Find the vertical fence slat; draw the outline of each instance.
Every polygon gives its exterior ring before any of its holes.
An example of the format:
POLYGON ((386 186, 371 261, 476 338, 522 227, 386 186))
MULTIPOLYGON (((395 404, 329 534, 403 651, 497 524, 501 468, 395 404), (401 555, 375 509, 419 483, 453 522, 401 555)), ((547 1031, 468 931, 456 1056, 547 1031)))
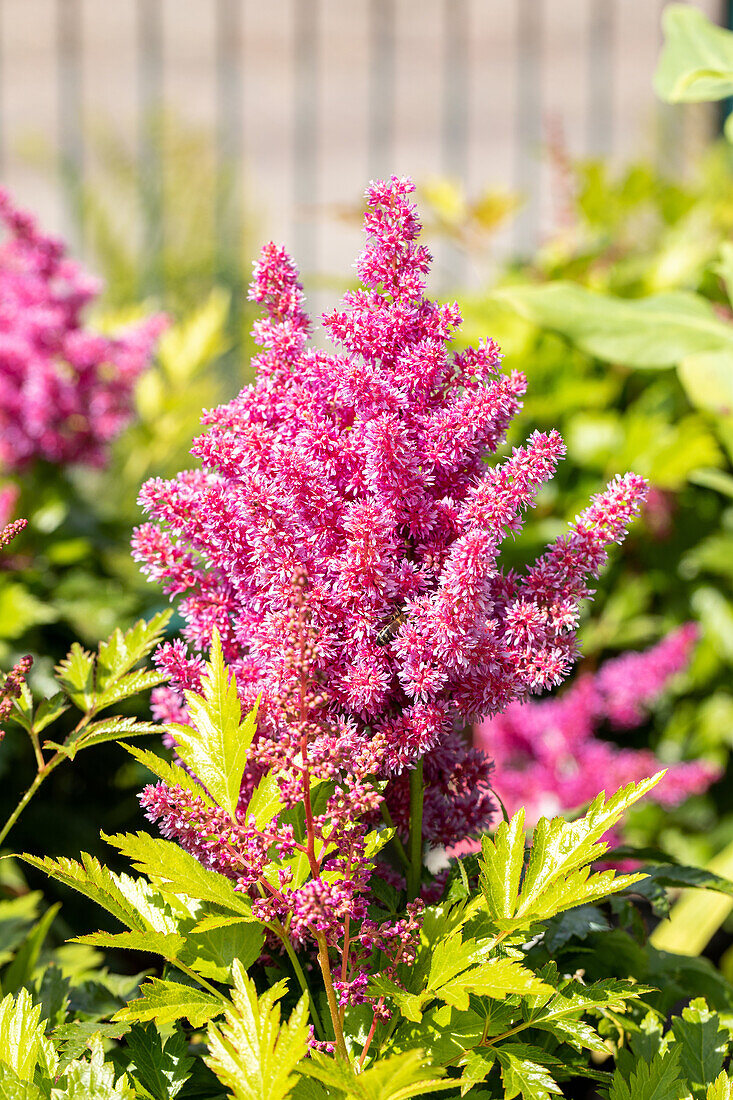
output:
POLYGON ((240 223, 243 108, 242 71, 242 0, 217 0, 216 17, 216 71, 217 111, 216 158, 216 206, 215 215, 218 275, 234 288, 236 298, 242 281, 242 227, 240 223))
POLYGON ((368 145, 367 154, 370 176, 374 178, 383 178, 393 172, 394 144, 395 34, 395 13, 394 0, 369 0, 369 73, 368 96, 368 145))
POLYGON ((84 138, 82 124, 82 41, 80 0, 57 0, 56 12, 58 93, 58 166, 61 183, 68 204, 66 234, 79 249, 83 243, 83 190, 84 168, 84 138))
POLYGON ((295 258, 303 272, 308 273, 314 270, 318 261, 317 246, 316 206, 318 199, 317 177, 319 124, 318 99, 319 53, 318 44, 319 0, 293 0, 294 69, 293 142, 293 194, 295 209, 295 258))
POLYGON ((539 161, 542 131, 542 0, 515 0, 517 16, 517 56, 516 60, 517 106, 515 136, 514 186, 524 200, 524 205, 514 223, 514 247, 517 255, 524 256, 530 253, 537 241, 539 233, 539 161))
POLYGON ((613 141, 614 51, 614 0, 590 0, 588 47, 588 112, 586 134, 586 149, 589 156, 609 155, 612 151, 613 141))
POLYGON ((140 206, 142 215, 142 261, 141 294, 159 293, 164 287, 163 253, 164 237, 164 214, 162 142, 163 67, 163 21, 162 0, 138 0, 138 95, 137 114, 140 206))

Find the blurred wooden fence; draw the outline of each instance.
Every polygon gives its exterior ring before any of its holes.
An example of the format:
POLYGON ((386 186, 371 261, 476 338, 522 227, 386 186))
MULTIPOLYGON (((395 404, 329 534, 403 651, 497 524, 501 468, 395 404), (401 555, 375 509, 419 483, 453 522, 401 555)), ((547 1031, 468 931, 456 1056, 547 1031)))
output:
MULTIPOLYGON (((28 146, 42 144, 67 179, 89 180, 94 174, 93 126, 109 128, 138 153, 141 235, 153 251, 165 219, 160 182, 160 151, 152 137, 148 119, 163 105, 184 124, 204 129, 237 191, 246 181, 260 218, 253 236, 286 238, 306 271, 329 271, 352 261, 355 228, 331 217, 334 206, 356 203, 368 178, 395 170, 423 179, 443 174, 460 180, 471 193, 491 184, 516 189, 527 201, 500 246, 526 252, 533 247, 552 217, 551 174, 541 155, 550 133, 560 132, 571 156, 605 154, 622 163, 637 154, 664 152, 681 162, 704 136, 684 112, 673 114, 656 104, 650 83, 660 43, 661 0, 90 0, 0 0, 0 173, 25 204, 39 208, 51 224, 68 231, 68 214, 57 182, 28 165, 28 146)), ((230 200, 219 199, 212 217, 221 241, 237 232, 230 200)), ((697 6, 721 21, 725 5, 719 0, 697 0, 697 6)))

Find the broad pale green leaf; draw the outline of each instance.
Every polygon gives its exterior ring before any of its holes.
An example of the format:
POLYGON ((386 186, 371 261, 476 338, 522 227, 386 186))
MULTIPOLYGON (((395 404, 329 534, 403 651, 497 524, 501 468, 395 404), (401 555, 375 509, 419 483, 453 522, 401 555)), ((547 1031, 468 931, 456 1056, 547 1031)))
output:
POLYGON ((235 818, 248 751, 256 728, 256 707, 243 720, 235 681, 224 665, 220 638, 215 631, 211 649, 211 657, 203 683, 203 695, 187 691, 186 698, 192 726, 172 725, 179 756, 191 769, 217 803, 235 818))
POLYGON ((170 1100, 177 1096, 191 1075, 194 1059, 188 1055, 188 1044, 183 1034, 178 1030, 165 1039, 151 1022, 144 1025, 135 1025, 128 1034, 127 1042, 134 1064, 132 1075, 147 1091, 154 1100, 170 1100))
POLYGON ((666 368, 676 365, 689 356, 712 351, 733 350, 733 326, 718 319, 710 303, 702 297, 683 291, 669 292, 634 300, 616 298, 569 282, 560 281, 542 285, 512 286, 493 292, 492 297, 508 306, 540 327, 557 331, 588 354, 609 361, 641 368, 666 368))
POLYGON ((728 1046, 729 1033, 721 1027, 719 1018, 715 1013, 711 1013, 704 999, 695 999, 682 1012, 681 1016, 675 1017, 672 1024, 672 1029, 680 1055, 680 1068, 687 1081, 697 1086, 705 1086, 716 1077, 723 1066, 728 1046))
POLYGON ((139 762, 170 787, 177 786, 199 798, 207 806, 212 807, 215 803, 198 781, 183 768, 171 763, 149 750, 142 750, 136 746, 123 744, 122 747, 139 762))
POLYGON ((232 967, 236 960, 246 971, 254 963, 261 954, 264 944, 264 932, 259 924, 240 922, 236 924, 202 931, 195 929, 187 934, 181 960, 197 973, 207 978, 222 982, 230 982, 232 967))
POLYGON ((258 829, 264 829, 283 808, 283 804, 276 776, 269 772, 260 781, 255 788, 247 806, 247 816, 254 815, 258 829))
POLYGON ((294 1070, 305 1057, 308 1047, 308 1007, 306 995, 302 997, 287 1022, 282 1022, 279 1002, 286 991, 286 982, 278 982, 259 997, 254 983, 236 962, 233 969, 234 985, 231 1002, 225 1006, 225 1022, 217 1027, 210 1024, 208 1031, 209 1054, 204 1060, 224 1086, 229 1089, 233 1100, 283 1100, 291 1094, 295 1081, 294 1070))
POLYGON ((627 1082, 617 1071, 614 1075, 609 1095, 609 1100, 683 1100, 690 1094, 687 1086, 681 1081, 679 1071, 679 1051, 673 1048, 665 1055, 658 1055, 650 1062, 640 1060, 627 1082))
POLYGON ((251 906, 247 898, 235 890, 233 883, 222 875, 206 868, 192 855, 184 851, 178 844, 144 833, 109 836, 102 834, 103 838, 130 860, 135 868, 148 878, 190 898, 209 902, 242 916, 248 916, 251 912, 251 906))
POLYGON ((712 468, 700 468, 691 472, 688 476, 689 481, 695 484, 712 489, 728 497, 733 498, 733 476, 723 471, 712 468))
POLYGON ((130 1030, 130 1025, 121 1023, 113 1024, 103 1023, 93 1020, 76 1020, 71 1023, 60 1026, 53 1031, 52 1037, 62 1056, 60 1064, 62 1073, 71 1062, 79 1058, 88 1047, 90 1039, 95 1035, 100 1035, 104 1038, 113 1039, 119 1039, 125 1036, 130 1030))
POLYGON ((119 741, 123 739, 161 733, 164 728, 156 723, 139 721, 131 717, 116 716, 92 723, 84 728, 61 744, 48 740, 44 741, 44 748, 52 748, 72 760, 80 750, 109 741, 119 741))
MULTIPOLYGON (((455 1089, 456 1081, 441 1080, 443 1071, 429 1065, 421 1051, 412 1050, 407 1052, 378 1060, 361 1073, 356 1074, 351 1067, 321 1054, 312 1054, 299 1068, 302 1073, 321 1082, 340 1097, 347 1097, 351 1100, 408 1100, 449 1089, 455 1089)), ((250 1100, 256 1100, 253 1093, 250 1100)))
POLYGON ((667 6, 663 14, 664 46, 654 80, 655 89, 660 98, 669 102, 697 102, 714 101, 733 95, 733 34, 715 25, 700 11, 691 5, 674 3, 667 6))
POLYGON ((200 1028, 224 1011, 225 1002, 198 988, 177 982, 153 978, 140 988, 140 997, 127 1005, 113 1016, 114 1021, 127 1022, 144 1022, 154 1020, 160 1027, 182 1019, 188 1019, 192 1027, 200 1028))
POLYGON ((678 365, 678 375, 691 403, 698 408, 714 413, 719 416, 733 416, 733 347, 722 350, 702 352, 685 357, 678 365))
POLYGON ((131 672, 117 681, 112 682, 105 690, 104 694, 98 697, 97 703, 100 710, 114 705, 123 700, 154 688, 164 682, 165 676, 158 671, 144 668, 131 672))

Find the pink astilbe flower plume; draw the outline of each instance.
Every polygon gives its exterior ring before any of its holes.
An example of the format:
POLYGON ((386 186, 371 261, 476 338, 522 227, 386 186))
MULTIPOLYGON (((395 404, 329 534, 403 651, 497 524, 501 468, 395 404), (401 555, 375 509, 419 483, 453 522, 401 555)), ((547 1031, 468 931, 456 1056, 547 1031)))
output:
POLYGON ((449 344, 461 321, 457 304, 437 304, 424 295, 430 255, 418 241, 420 229, 409 180, 395 178, 369 186, 365 222, 368 243, 357 264, 362 284, 321 320, 335 350, 308 348, 309 324, 296 268, 282 248, 267 244, 256 266, 250 297, 266 309, 255 327, 257 381, 232 401, 203 415, 207 431, 193 446, 204 468, 145 484, 139 500, 152 519, 135 533, 134 553, 151 579, 163 584, 185 620, 183 641, 159 656, 172 682, 156 699, 157 717, 181 716, 181 692, 201 678, 200 658, 217 629, 245 706, 261 696, 257 741, 245 783, 250 786, 277 755, 286 762, 298 735, 284 702, 294 575, 306 577, 306 600, 317 645, 313 658, 321 727, 356 758, 374 744, 371 763, 389 783, 386 798, 399 828, 405 829, 404 774, 423 758, 426 778, 425 837, 429 843, 451 843, 484 829, 492 810, 489 758, 466 744, 458 729, 469 719, 499 713, 511 703, 563 680, 574 661, 578 610, 612 543, 621 541, 644 496, 644 482, 632 473, 615 479, 548 551, 523 574, 504 573, 499 560, 503 540, 519 531, 540 487, 550 479, 565 448, 557 432, 535 433, 506 458, 487 464, 520 407, 526 383, 520 372, 501 373, 499 350, 493 340, 456 354, 449 344))
POLYGON ((0 188, 0 222, 6 233, 0 247, 0 467, 20 471, 36 459, 59 465, 75 463, 98 466, 105 462, 109 443, 131 419, 134 384, 148 365, 155 343, 167 320, 157 314, 111 338, 83 327, 82 311, 98 296, 101 287, 67 256, 63 242, 43 234, 29 215, 15 208, 7 192, 0 188))

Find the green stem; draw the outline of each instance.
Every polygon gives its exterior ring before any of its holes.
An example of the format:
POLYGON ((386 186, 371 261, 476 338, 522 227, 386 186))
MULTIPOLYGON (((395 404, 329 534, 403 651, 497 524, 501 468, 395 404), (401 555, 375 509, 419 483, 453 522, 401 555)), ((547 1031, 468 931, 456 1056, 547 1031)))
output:
POLYGON ((422 835, 424 791, 423 760, 421 759, 409 775, 410 805, 409 866, 407 877, 407 889, 408 901, 414 901, 419 896, 422 873, 422 854, 423 842, 422 835))
POLYGON ((2 844, 24 810, 44 781, 61 760, 63 754, 57 753, 37 773, 32 783, 19 802, 15 809, 9 817, 0 831, 0 845, 2 844))
MULTIPOLYGON (((398 857, 407 870, 410 866, 410 861, 406 850, 396 830, 390 844, 393 844, 398 857)), ((381 802, 381 815, 386 825, 390 828, 395 828, 394 823, 389 810, 385 801, 381 802)))
POLYGON ((211 995, 225 1003, 227 1002, 226 996, 203 977, 178 959, 169 960, 171 966, 179 970, 184 973, 209 992, 211 995))
POLYGON ((302 990, 308 997, 315 1029, 320 1040, 324 1040, 326 1035, 315 1001, 302 968, 288 936, 284 931, 274 927, 273 929, 281 940, 302 990))

